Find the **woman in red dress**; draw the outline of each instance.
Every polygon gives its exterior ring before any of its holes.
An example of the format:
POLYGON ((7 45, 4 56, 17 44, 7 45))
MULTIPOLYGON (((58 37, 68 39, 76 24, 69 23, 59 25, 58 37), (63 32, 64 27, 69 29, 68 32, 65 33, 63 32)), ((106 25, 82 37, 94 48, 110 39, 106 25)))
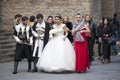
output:
POLYGON ((86 23, 81 20, 81 15, 79 14, 77 14, 76 19, 77 21, 73 26, 72 34, 74 35, 74 45, 76 56, 76 72, 79 72, 77 73, 82 72, 86 72, 87 68, 89 69, 90 67, 89 57, 88 50, 87 42, 86 37, 86 33, 89 33, 90 31, 86 24, 84 24, 86 23), (75 35, 78 34, 79 33, 79 35, 75 35), (82 39, 78 39, 81 38, 82 37, 82 39), (81 29, 80 27, 81 25, 81 29))

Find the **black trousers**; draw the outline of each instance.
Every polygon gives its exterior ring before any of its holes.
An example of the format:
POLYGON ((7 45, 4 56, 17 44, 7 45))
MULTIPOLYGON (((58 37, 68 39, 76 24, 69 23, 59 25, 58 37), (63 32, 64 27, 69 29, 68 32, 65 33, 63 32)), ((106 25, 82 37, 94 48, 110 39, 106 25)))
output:
POLYGON ((107 59, 110 60, 110 52, 111 50, 109 42, 106 40, 102 40, 102 51, 103 59, 107 59))
POLYGON ((33 71, 36 72, 37 72, 37 68, 36 65, 38 61, 39 57, 38 59, 38 47, 35 55, 33 63, 34 61, 33 65, 34 63, 34 67, 33 71))
POLYGON ((94 54, 93 48, 94 46, 95 40, 94 42, 95 39, 91 37, 87 37, 88 47, 89 52, 89 56, 90 62, 92 61, 94 54))
POLYGON ((102 47, 102 43, 98 42, 98 51, 99 57, 101 57, 102 47))
POLYGON ((14 57, 14 61, 21 61, 22 58, 27 58, 30 62, 32 59, 31 46, 24 44, 19 44, 17 43, 14 57))

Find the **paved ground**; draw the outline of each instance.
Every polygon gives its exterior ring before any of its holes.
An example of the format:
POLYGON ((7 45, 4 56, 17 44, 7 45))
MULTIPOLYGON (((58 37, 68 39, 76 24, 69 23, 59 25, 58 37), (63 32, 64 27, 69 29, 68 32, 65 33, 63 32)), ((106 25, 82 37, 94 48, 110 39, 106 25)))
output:
POLYGON ((120 80, 120 56, 112 56, 111 59, 112 57, 112 62, 109 64, 103 64, 96 58, 92 65, 90 70, 89 70, 85 73, 64 73, 58 74, 38 72, 36 73, 27 72, 27 64, 26 64, 27 62, 25 61, 21 62, 18 69, 18 74, 12 74, 13 68, 13 62, 0 63, 0 80, 120 80))

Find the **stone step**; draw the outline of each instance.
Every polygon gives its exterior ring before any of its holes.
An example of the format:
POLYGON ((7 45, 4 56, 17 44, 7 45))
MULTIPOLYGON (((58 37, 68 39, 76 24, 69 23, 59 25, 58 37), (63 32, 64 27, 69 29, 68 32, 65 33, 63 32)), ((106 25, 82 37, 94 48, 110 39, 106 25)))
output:
POLYGON ((1 49, 13 48, 12 47, 14 48, 16 44, 17 43, 11 43, 7 44, 1 45, 1 49))
POLYGON ((0 36, 0 41, 3 40, 9 39, 7 38, 9 37, 2 36, 0 36))
POLYGON ((0 54, 0 62, 4 62, 13 61, 14 56, 14 52, 9 52, 11 53, 4 54, 0 54))
POLYGON ((3 40, 9 40, 7 39, 11 40, 9 39, 14 39, 13 36, 14 35, 1 35, 0 37, 0 41, 3 40))
POLYGON ((2 32, 1 31, 0 36, 12 36, 13 34, 13 32, 2 32))
POLYGON ((4 49, 0 49, 0 54, 2 54, 6 53, 6 54, 10 52, 11 50, 12 52, 15 51, 15 47, 10 47, 12 48, 4 49))
POLYGON ((13 39, 8 39, 4 40, 0 40, 0 44, 2 45, 11 43, 15 43, 15 40, 13 39))
POLYGON ((0 29, 0 62, 4 62, 13 60, 13 56, 15 52, 15 49, 16 45, 15 47, 16 43, 13 37, 13 30, 11 29, 6 29, 8 28, 4 29, 0 29))
POLYGON ((6 30, 1 28, 0 31, 0 33, 4 33, 5 31, 6 30))

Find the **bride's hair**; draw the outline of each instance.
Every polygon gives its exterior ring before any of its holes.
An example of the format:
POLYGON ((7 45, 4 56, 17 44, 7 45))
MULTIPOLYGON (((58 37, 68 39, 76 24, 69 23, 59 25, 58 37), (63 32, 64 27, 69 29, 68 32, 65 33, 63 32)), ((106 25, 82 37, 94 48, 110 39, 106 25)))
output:
POLYGON ((62 16, 59 14, 58 14, 54 17, 56 18, 57 17, 61 19, 62 19, 62 16))

